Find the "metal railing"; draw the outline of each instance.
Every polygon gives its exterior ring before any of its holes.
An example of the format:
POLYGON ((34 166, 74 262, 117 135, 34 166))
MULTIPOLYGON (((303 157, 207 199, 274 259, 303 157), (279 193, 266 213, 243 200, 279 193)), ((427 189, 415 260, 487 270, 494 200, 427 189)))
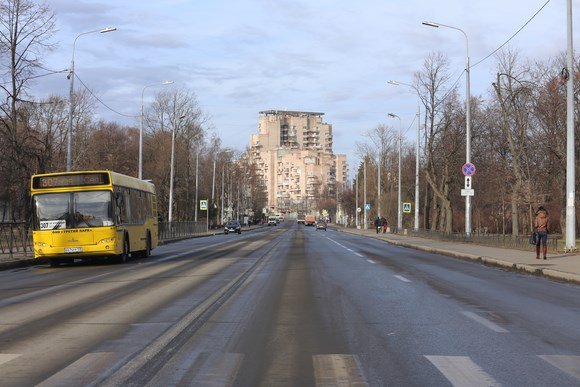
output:
POLYGON ((172 222, 159 222, 158 229, 158 235, 159 241, 167 241, 184 238, 191 237, 198 235, 207 234, 207 222, 181 221, 174 221, 172 222))
MULTIPOLYGON (((499 247, 529 251, 535 249, 530 243, 530 235, 517 235, 517 236, 505 234, 472 233, 469 237, 464 233, 447 233, 439 231, 429 230, 421 230, 417 231, 410 230, 408 235, 437 240, 464 243, 471 243, 475 244, 495 247, 499 247)), ((558 240, 562 237, 558 234, 548 235, 547 243, 549 251, 557 251, 558 247, 558 240)))
POLYGON ((32 254, 33 250, 32 245, 32 234, 26 222, 4 222, 0 224, 0 254, 8 254, 11 258, 14 253, 21 253, 25 255, 32 254))

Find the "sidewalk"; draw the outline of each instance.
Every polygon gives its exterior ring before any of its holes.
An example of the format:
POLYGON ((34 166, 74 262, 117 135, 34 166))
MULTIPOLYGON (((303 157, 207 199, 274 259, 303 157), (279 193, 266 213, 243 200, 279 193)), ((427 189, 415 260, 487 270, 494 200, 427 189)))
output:
POLYGON ((361 230, 336 227, 337 231, 350 233, 382 240, 394 245, 400 246, 477 262, 489 265, 541 275, 555 279, 572 282, 580 284, 580 254, 548 254, 548 260, 536 260, 534 247, 530 245, 530 251, 526 251, 464 243, 448 242, 395 234, 376 234, 375 230, 361 230))

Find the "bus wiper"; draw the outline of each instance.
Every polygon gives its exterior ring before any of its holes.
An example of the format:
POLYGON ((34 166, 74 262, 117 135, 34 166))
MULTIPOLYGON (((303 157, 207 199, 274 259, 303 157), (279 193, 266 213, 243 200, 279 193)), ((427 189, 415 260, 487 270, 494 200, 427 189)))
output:
POLYGON ((63 223, 59 221, 63 220, 65 223, 65 229, 66 227, 66 220, 68 217, 68 213, 65 213, 62 215, 57 219, 58 221, 55 225, 52 230, 59 229, 62 224, 63 223))

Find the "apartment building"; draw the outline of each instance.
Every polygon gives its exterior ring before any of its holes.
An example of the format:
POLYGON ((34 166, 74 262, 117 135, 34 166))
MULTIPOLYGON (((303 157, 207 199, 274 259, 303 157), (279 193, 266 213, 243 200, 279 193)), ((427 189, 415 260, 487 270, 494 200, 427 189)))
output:
POLYGON ((323 121, 323 113, 273 110, 259 112, 258 133, 250 136, 250 156, 258 168, 258 173, 263 179, 268 199, 268 207, 270 211, 281 212, 316 209, 317 202, 326 197, 334 197, 337 184, 345 182, 347 177, 346 155, 334 155, 333 150, 333 142, 332 125, 323 121))

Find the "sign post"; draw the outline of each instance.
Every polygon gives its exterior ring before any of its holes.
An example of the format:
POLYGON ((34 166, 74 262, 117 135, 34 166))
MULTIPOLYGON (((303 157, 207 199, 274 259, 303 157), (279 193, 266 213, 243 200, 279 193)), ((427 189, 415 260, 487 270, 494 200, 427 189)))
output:
POLYGON ((209 215, 208 204, 208 200, 203 200, 203 199, 199 201, 199 207, 201 211, 206 211, 206 231, 209 232, 209 215))
MULTIPOLYGON (((475 165, 470 162, 466 162, 462 167, 462 172, 465 177, 465 188, 461 190, 461 195, 466 197, 465 223, 465 230, 467 237, 471 236, 471 197, 474 196, 474 189, 472 189, 472 176, 476 173, 476 169, 475 165)), ((470 140, 468 137, 468 143, 470 140)), ((468 124, 469 126, 469 119, 468 124)))

